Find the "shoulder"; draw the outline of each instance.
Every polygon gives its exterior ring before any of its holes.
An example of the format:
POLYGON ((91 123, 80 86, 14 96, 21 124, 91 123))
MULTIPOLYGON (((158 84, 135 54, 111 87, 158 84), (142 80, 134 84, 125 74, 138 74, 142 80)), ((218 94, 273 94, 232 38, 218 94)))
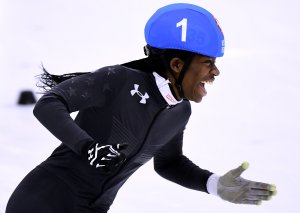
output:
POLYGON ((93 72, 96 73, 105 73, 114 75, 115 74, 127 73, 141 75, 148 75, 149 73, 139 70, 131 68, 121 65, 117 64, 117 65, 106 66, 98 69, 93 72))
POLYGON ((192 111, 191 110, 191 106, 190 101, 189 101, 185 99, 180 104, 182 107, 185 114, 189 117, 191 115, 192 111))
POLYGON ((114 65, 110 66, 106 66, 98 69, 91 73, 96 76, 96 77, 114 79, 119 79, 124 81, 127 80, 137 77, 138 78, 143 77, 147 77, 151 74, 146 72, 145 72, 120 65, 114 65))

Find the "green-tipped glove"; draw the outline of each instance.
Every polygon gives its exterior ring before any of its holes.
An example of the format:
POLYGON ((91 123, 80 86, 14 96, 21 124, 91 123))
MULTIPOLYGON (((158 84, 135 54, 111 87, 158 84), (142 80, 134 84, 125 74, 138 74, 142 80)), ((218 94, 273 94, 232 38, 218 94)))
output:
POLYGON ((249 167, 249 163, 245 162, 237 168, 230 171, 225 174, 217 179, 217 193, 222 199, 233 203, 242 204, 251 204, 258 205, 264 200, 270 200, 272 196, 276 194, 276 189, 275 185, 247 180, 239 176, 249 167))

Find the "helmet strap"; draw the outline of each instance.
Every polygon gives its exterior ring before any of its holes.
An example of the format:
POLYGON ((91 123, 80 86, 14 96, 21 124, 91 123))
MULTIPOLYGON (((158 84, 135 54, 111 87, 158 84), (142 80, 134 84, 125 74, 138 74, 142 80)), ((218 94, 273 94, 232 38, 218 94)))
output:
POLYGON ((182 97, 185 97, 184 92, 182 87, 182 83, 185 75, 190 66, 191 62, 195 55, 194 54, 190 56, 185 60, 185 61, 181 71, 178 78, 176 79, 174 75, 172 76, 174 77, 176 81, 175 80, 175 85, 178 91, 182 97))
MULTIPOLYGON (((184 62, 184 64, 178 78, 176 78, 173 72, 170 72, 170 73, 173 77, 175 80, 175 86, 180 96, 181 97, 185 98, 184 92, 182 87, 182 83, 185 75, 190 66, 191 63, 193 59, 196 54, 194 53, 192 53, 192 54, 188 56, 184 62)), ((166 50, 153 47, 147 44, 148 45, 144 46, 144 52, 146 56, 158 56, 161 60, 163 63, 165 67, 169 67, 169 65, 165 58, 164 54, 166 50)))

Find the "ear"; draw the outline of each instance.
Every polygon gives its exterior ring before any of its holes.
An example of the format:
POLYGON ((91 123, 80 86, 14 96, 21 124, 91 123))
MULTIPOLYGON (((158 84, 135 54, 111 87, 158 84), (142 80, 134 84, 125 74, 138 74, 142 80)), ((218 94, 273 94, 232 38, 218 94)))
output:
POLYGON ((178 77, 180 72, 181 72, 182 69, 184 64, 183 60, 182 60, 179 58, 175 57, 171 59, 170 63, 170 67, 176 76, 177 77, 178 77))

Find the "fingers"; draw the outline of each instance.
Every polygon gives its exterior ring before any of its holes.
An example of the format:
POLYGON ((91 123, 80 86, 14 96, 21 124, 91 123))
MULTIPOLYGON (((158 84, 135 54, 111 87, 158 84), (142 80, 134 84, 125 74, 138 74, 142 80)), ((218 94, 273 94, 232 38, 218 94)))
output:
POLYGON ((263 201, 270 200, 272 196, 276 195, 276 187, 275 185, 259 182, 251 181, 240 177, 243 172, 249 167, 249 163, 245 162, 235 169, 231 170, 219 179, 218 188, 218 195, 225 200, 235 203, 258 205, 263 201))
MULTIPOLYGON (((123 163, 125 162, 126 158, 125 154, 121 153, 117 156, 113 157, 108 157, 104 159, 103 157, 101 160, 101 167, 109 168, 110 167, 117 167, 123 163)), ((100 167, 99 165, 98 167, 100 167)))
POLYGON ((276 186, 274 184, 270 184, 259 182, 251 182, 250 187, 253 189, 265 190, 273 192, 277 191, 276 190, 276 186))
POLYGON ((104 145, 99 145, 99 143, 95 143, 88 149, 87 154, 87 161, 88 159, 90 165, 97 169, 105 174, 107 174, 118 169, 120 165, 124 163, 126 160, 126 155, 119 150, 125 150, 128 146, 128 144, 122 143, 124 144, 104 145))
POLYGON ((116 144, 112 145, 113 148, 117 150, 123 150, 127 148, 128 146, 128 144, 126 143, 122 143, 124 144, 116 144))
POLYGON ((254 189, 250 189, 249 195, 252 196, 269 196, 274 195, 274 192, 267 190, 254 189))
POLYGON ((242 201, 241 202, 242 204, 246 204, 259 205, 263 202, 261 201, 267 201, 271 199, 272 197, 272 195, 258 195, 254 196, 249 196, 245 199, 242 201))
POLYGON ((244 200, 240 203, 243 204, 257 205, 261 205, 261 202, 263 201, 259 200, 244 200))
POLYGON ((247 162, 242 163, 238 168, 237 166, 237 168, 230 171, 232 176, 235 178, 240 176, 249 166, 249 163, 247 162))
POLYGON ((257 190, 255 191, 251 190, 248 195, 247 198, 254 200, 270 200, 270 198, 274 195, 276 195, 272 192, 263 190, 257 190))
POLYGON ((247 203, 248 204, 254 204, 258 205, 262 202, 260 201, 267 201, 271 199, 277 193, 275 185, 263 183, 255 182, 251 185, 253 185, 257 188, 252 188, 253 186, 251 187, 249 192, 246 198, 243 202, 247 203))

